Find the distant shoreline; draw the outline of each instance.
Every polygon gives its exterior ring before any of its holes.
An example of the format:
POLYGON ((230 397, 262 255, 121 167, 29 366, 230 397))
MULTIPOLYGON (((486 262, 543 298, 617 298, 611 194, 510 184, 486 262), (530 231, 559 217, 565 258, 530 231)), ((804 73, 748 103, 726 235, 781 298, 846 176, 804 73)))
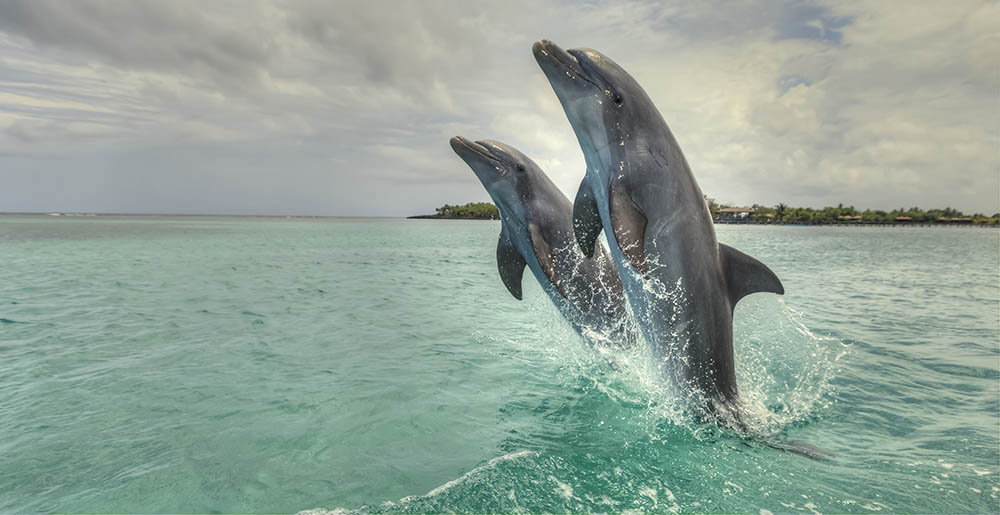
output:
MULTIPOLYGON (((972 223, 924 222, 844 222, 783 222, 761 221, 747 221, 713 220, 714 225, 743 225, 766 226, 834 226, 857 227, 961 227, 988 228, 1000 228, 998 224, 972 223)), ((406 217, 406 219, 464 220, 496 220, 495 218, 453 217, 447 217, 436 215, 416 215, 406 217)))
POLYGON ((803 226, 841 226, 864 227, 890 226, 893 227, 957 227, 998 228, 1000 225, 993 223, 961 223, 939 222, 907 222, 903 221, 899 222, 892 221, 888 222, 874 221, 827 221, 805 222, 783 222, 761 221, 747 221, 713 220, 714 224, 719 225, 748 225, 803 226))
MULTIPOLYGON (((756 204, 750 207, 734 207, 719 203, 706 196, 705 200, 715 224, 786 225, 798 226, 815 225, 856 226, 891 226, 895 227, 918 226, 1000 226, 1000 213, 989 216, 979 213, 968 215, 951 208, 923 210, 917 207, 907 209, 901 208, 888 212, 880 210, 858 210, 851 206, 826 207, 821 209, 792 207, 782 203, 772 208, 756 204)), ((491 203, 480 202, 461 205, 445 205, 436 209, 436 214, 409 216, 414 219, 473 219, 486 220, 499 218, 499 210, 491 203)))
POLYGON ((446 216, 436 214, 432 215, 416 215, 404 217, 407 219, 431 219, 454 220, 499 220, 499 217, 485 216, 446 216))
MULTIPOLYGON (((439 214, 428 215, 394 216, 296 215, 240 214, 179 214, 157 213, 57 213, 35 212, 0 212, 0 217, 42 217, 79 219, 85 218, 134 217, 236 218, 259 218, 296 220, 321 219, 371 219, 394 220, 408 219, 417 220, 463 220, 498 221, 499 217, 471 216, 443 216, 439 214)), ((826 221, 792 222, 761 220, 712 220, 717 225, 791 226, 827 226, 850 227, 953 227, 1000 228, 997 223, 978 223, 891 221, 826 221)))

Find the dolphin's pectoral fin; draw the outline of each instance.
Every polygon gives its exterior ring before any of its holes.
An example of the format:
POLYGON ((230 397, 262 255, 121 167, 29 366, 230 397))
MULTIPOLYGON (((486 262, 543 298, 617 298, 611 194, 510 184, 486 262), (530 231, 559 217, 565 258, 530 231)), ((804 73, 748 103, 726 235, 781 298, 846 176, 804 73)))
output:
POLYGON ((500 276, 502 281, 512 296, 518 300, 522 300, 522 279, 523 273, 526 263, 524 259, 514 246, 505 228, 501 232, 498 242, 497 251, 497 263, 500 276))
POLYGON ((596 200, 586 176, 582 182, 575 199, 573 209, 573 226, 576 239, 583 253, 589 258, 593 257, 598 237, 602 229, 602 225, 596 200))
POLYGON ((726 245, 719 243, 720 255, 727 282, 731 305, 735 308, 736 303, 745 296, 757 292, 770 292, 778 294, 784 294, 784 288, 777 276, 765 265, 754 258, 726 245))
POLYGON ((611 184, 609 192, 609 212, 612 229, 619 247, 634 269, 638 271, 644 276, 648 274, 648 265, 646 261, 644 247, 644 238, 647 222, 647 218, 634 204, 620 181, 616 178, 611 184))
POLYGON ((554 264, 551 247, 545 239, 539 228, 536 224, 532 223, 529 226, 529 232, 534 252, 542 270, 551 283, 555 286, 558 292, 566 299, 567 295, 556 270, 554 264))

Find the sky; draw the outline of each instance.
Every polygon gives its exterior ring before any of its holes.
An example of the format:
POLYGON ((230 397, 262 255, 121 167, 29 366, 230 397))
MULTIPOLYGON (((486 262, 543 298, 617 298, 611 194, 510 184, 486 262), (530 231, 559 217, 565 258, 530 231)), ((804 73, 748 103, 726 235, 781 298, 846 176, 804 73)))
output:
POLYGON ((451 136, 504 141, 531 156, 572 200, 585 170, 583 157, 560 105, 531 54, 531 43, 545 37, 565 48, 592 47, 615 60, 641 83, 672 129, 704 193, 725 203, 823 207, 841 203, 863 209, 954 207, 968 213, 996 213, 1000 203, 1000 2, 834 2, 764 1, 490 2, 188 1, 3 0, 0 4, 0 212, 59 212, 398 216, 431 213, 438 205, 490 200, 478 181, 447 143, 451 136))

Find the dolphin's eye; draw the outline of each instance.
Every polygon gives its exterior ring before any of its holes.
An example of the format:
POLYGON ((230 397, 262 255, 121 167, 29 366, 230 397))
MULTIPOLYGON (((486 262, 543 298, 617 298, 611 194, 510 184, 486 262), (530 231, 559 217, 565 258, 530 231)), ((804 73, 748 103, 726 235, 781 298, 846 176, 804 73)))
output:
POLYGON ((623 101, 623 99, 621 95, 617 93, 615 93, 612 98, 613 102, 617 105, 622 105, 623 101))
POLYGON ((524 166, 519 164, 516 168, 517 171, 522 173, 526 171, 526 170, 524 166))

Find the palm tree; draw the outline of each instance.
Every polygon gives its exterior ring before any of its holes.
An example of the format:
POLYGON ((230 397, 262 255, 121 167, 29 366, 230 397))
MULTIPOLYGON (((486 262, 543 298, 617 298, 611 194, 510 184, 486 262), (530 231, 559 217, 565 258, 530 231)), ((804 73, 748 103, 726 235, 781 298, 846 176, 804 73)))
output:
POLYGON ((783 203, 779 203, 776 207, 776 217, 777 221, 782 221, 783 218, 786 210, 788 206, 787 205, 783 203))

